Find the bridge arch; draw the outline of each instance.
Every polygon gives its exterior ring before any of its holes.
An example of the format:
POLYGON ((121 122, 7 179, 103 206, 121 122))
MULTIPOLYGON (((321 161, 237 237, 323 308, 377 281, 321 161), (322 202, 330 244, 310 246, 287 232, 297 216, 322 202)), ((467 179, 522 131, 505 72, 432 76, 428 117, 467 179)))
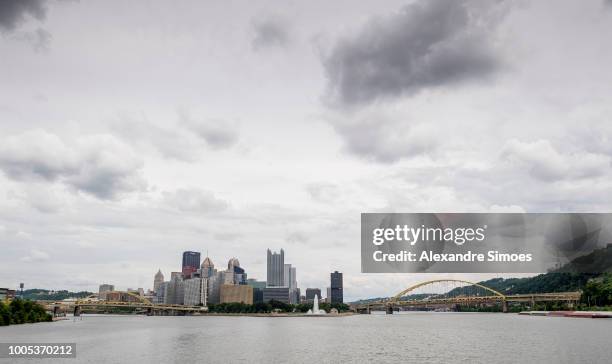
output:
POLYGON ((505 300, 506 296, 498 291, 480 284, 468 281, 463 280, 451 279, 439 279, 433 280, 425 281, 409 287, 404 290, 400 292, 390 299, 391 302, 395 302, 408 293, 426 285, 443 282, 453 282, 462 283, 475 286, 483 289, 499 297, 503 300, 505 300))

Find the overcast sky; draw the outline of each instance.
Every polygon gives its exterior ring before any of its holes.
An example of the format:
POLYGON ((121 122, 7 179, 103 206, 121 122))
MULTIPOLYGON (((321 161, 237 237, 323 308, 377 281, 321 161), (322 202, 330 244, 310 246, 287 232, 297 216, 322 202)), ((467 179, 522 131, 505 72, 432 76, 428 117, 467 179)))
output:
MULTIPOLYGON (((206 251, 219 269, 236 256, 251 278, 265 279, 265 249, 285 249, 286 262, 297 266, 299 288, 329 286, 329 271, 344 271, 345 299, 394 294, 425 275, 368 275, 360 273, 360 212, 546 212, 569 211, 609 212, 612 201, 612 1, 574 1, 161 1, 102 1, 2 0, 0 10, 0 287, 15 287, 22 281, 30 288, 96 290, 99 283, 113 283, 120 289, 152 286, 153 276, 160 267, 165 275, 180 270, 182 250, 206 251)), ((485 279, 486 275, 461 275, 471 279, 485 279)))

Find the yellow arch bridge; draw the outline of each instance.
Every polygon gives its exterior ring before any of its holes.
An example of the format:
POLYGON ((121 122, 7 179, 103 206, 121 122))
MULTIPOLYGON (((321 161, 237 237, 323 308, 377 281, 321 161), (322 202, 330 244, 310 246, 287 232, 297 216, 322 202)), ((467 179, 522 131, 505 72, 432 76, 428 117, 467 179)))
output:
POLYGON ((454 279, 436 279, 422 282, 409 287, 392 297, 358 304, 351 305, 352 311, 360 313, 369 313, 373 310, 383 310, 389 313, 400 310, 423 309, 451 309, 461 305, 487 305, 498 304, 502 306, 502 311, 507 312, 509 303, 526 303, 533 307, 536 302, 564 302, 574 306, 580 299, 581 292, 562 292, 506 295, 496 290, 478 283, 454 279))

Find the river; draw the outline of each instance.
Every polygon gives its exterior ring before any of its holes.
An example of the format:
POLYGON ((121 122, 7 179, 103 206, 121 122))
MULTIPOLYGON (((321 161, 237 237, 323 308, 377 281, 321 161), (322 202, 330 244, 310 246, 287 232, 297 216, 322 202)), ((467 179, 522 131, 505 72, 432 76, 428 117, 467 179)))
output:
POLYGON ((266 362, 279 363, 412 362, 446 363, 451 362, 480 363, 500 362, 541 363, 609 363, 612 356, 612 319, 592 319, 520 316, 515 314, 467 313, 442 313, 425 312, 388 315, 378 314, 340 317, 166 317, 85 315, 82 319, 45 323, 0 327, 0 342, 77 342, 77 359, 46 359, 47 362, 130 363, 191 363, 266 362))

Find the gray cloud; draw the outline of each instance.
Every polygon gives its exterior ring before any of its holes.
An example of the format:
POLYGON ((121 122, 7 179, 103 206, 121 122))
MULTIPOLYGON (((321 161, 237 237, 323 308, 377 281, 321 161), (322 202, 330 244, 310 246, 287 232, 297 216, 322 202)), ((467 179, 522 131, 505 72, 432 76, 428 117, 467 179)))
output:
POLYGON ((333 202, 338 200, 341 190, 337 185, 329 183, 312 183, 306 186, 306 191, 308 192, 312 199, 318 202, 328 203, 333 202))
POLYGON ((231 147, 238 141, 238 132, 234 124, 225 120, 217 119, 196 120, 184 112, 179 113, 182 124, 189 130, 205 141, 210 148, 221 149, 231 147))
POLYGON ((226 201, 218 198, 211 192, 193 188, 187 189, 179 189, 173 192, 164 192, 164 201, 167 206, 177 209, 181 211, 190 212, 218 213, 227 209, 229 205, 226 201))
POLYGON ((345 141, 345 147, 348 152, 367 159, 385 163, 392 163, 402 158, 435 153, 439 145, 439 138, 435 137, 440 133, 433 126, 423 123, 411 123, 404 117, 392 117, 376 110, 368 111, 356 114, 332 119, 331 123, 338 134, 342 136, 345 141))
POLYGON ((46 13, 46 0, 2 0, 0 3, 0 31, 9 32, 14 30, 26 20, 28 16, 40 20, 44 20, 46 13))
POLYGON ((110 127, 114 134, 128 142, 139 147, 152 148, 161 154, 163 157, 185 161, 192 161, 197 159, 200 154, 201 145, 200 138, 192 137, 191 133, 186 133, 184 128, 176 127, 163 127, 149 121, 145 118, 141 116, 125 115, 120 115, 119 119, 110 123, 110 127))
POLYGON ((309 239, 308 235, 302 232, 298 231, 293 231, 295 232, 290 232, 286 237, 285 241, 289 244, 303 244, 308 243, 309 239))
POLYGON ((208 119, 202 120, 193 118, 186 111, 179 111, 177 123, 167 126, 163 126, 151 121, 144 115, 138 115, 126 113, 121 113, 116 120, 110 122, 109 125, 115 135, 121 138, 126 142, 148 151, 154 150, 166 158, 192 162, 200 157, 206 146, 212 149, 225 149, 233 146, 239 141, 239 132, 235 124, 221 119, 208 119))
POLYGON ((17 180, 37 179, 50 180, 54 180, 63 175, 67 175, 75 173, 78 169, 78 165, 77 158, 73 151, 57 136, 42 130, 27 131, 20 135, 5 138, 0 146, 0 168, 10 177, 17 180))
POLYGON ((140 174, 142 161, 134 155, 129 147, 110 135, 95 135, 81 137, 71 146, 55 135, 42 130, 32 130, 19 135, 6 138, 0 146, 0 169, 10 178, 20 181, 34 180, 39 181, 60 181, 69 187, 92 195, 101 199, 113 199, 123 193, 144 189, 146 184, 140 174))
POLYGON ((257 51, 265 48, 276 47, 284 47, 288 45, 290 38, 288 24, 283 20, 279 18, 269 18, 267 19, 254 21, 252 28, 253 33, 252 48, 257 51))
POLYGON ((49 32, 42 28, 38 28, 34 31, 30 32, 20 32, 16 33, 13 37, 14 39, 22 41, 29 43, 36 52, 41 52, 48 51, 50 47, 52 36, 49 32))
POLYGON ((427 88, 441 86, 471 80, 480 80, 490 75, 499 68, 500 62, 493 48, 490 37, 491 28, 496 24, 486 3, 471 0, 455 1, 432 0, 416 2, 405 7, 391 16, 371 20, 358 34, 340 40, 323 62, 328 77, 329 97, 335 102, 345 105, 362 104, 414 93, 427 88))

